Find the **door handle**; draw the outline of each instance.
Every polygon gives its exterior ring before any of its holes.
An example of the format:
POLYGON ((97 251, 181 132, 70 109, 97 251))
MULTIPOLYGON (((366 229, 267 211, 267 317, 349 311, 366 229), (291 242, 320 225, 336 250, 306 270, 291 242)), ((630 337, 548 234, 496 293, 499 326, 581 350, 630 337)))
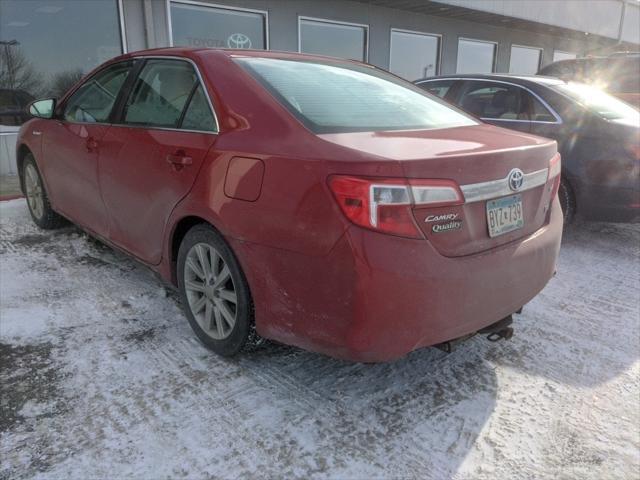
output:
POLYGON ((173 165, 176 170, 179 170, 186 166, 191 165, 193 161, 192 157, 188 156, 183 150, 178 150, 173 154, 169 154, 166 159, 169 164, 173 165))
POLYGON ((88 152, 91 152, 97 149, 99 144, 98 143, 93 137, 89 137, 86 142, 86 148, 88 152))

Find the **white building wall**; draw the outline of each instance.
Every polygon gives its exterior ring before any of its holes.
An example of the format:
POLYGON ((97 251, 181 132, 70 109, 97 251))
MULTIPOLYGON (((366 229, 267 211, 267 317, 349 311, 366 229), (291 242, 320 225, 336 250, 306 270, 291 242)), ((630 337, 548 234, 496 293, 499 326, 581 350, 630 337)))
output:
MULTIPOLYGON (((620 23, 623 7, 623 0, 472 0, 438 0, 439 2, 471 9, 540 23, 599 35, 615 39, 618 38, 620 23)), ((636 30, 640 27, 636 21, 636 30)))

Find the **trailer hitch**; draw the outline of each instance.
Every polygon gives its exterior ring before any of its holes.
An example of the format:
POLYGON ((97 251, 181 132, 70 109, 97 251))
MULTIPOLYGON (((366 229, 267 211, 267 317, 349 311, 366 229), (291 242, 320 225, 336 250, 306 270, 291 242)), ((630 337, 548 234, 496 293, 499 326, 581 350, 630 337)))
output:
POLYGON ((512 338, 514 331, 510 326, 513 320, 511 315, 510 315, 474 333, 461 337, 434 345, 433 346, 447 353, 451 353, 454 349, 454 347, 472 337, 477 333, 480 334, 487 334, 487 339, 491 342, 496 342, 502 339, 507 340, 512 338))
POLYGON ((512 338, 513 334, 513 328, 509 326, 512 324, 513 320, 511 314, 501 320, 478 331, 478 333, 483 334, 487 334, 487 340, 491 342, 496 342, 503 339, 508 340, 512 338))
POLYGON ((508 340, 512 338, 513 334, 513 328, 508 327, 499 331, 490 333, 486 337, 488 341, 492 342, 496 342, 502 339, 508 340))

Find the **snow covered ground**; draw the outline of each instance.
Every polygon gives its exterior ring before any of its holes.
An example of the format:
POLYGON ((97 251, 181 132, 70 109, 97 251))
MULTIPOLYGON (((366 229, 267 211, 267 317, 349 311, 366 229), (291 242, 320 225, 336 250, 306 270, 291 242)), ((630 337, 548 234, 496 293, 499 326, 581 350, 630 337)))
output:
POLYGON ((422 349, 395 363, 372 365, 352 364, 282 346, 269 345, 253 353, 232 360, 215 357, 195 340, 176 300, 147 269, 91 239, 72 227, 53 232, 38 231, 31 223, 23 200, 0 203, 0 368, 2 412, 0 419, 0 478, 164 478, 168 477, 277 478, 505 478, 640 478, 640 226, 580 224, 566 231, 557 278, 515 319, 515 337, 509 342, 490 343, 477 336, 448 355, 436 349, 422 349))

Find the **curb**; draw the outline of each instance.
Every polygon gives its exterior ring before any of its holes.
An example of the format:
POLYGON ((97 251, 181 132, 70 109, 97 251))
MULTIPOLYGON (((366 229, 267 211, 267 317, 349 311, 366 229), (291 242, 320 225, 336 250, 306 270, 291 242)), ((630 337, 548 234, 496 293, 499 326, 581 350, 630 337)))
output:
POLYGON ((5 201, 16 200, 14 199, 24 198, 24 195, 20 194, 11 194, 9 195, 0 195, 0 202, 5 201))

